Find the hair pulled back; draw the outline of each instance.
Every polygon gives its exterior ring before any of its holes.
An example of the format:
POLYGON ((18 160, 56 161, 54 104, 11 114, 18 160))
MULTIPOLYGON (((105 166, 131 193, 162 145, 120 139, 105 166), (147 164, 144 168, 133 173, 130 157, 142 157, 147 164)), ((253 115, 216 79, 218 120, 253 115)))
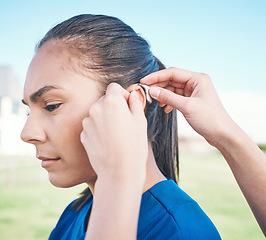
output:
MULTIPOLYGON (((149 44, 130 27, 117 18, 103 15, 82 14, 71 18, 57 25, 51 29, 37 45, 36 50, 40 48, 47 42, 51 40, 55 41, 57 47, 68 51, 73 57, 77 59, 79 71, 83 73, 96 72, 104 94, 107 87, 111 82, 116 82, 125 88, 131 85, 139 82, 141 78, 151 73, 166 68, 152 53, 149 44)), ((148 127, 147 132, 153 151, 156 162, 161 172, 167 177, 172 179, 177 182, 179 168, 178 163, 177 123, 175 110, 168 114, 165 113, 163 108, 159 107, 157 101, 153 100, 151 104, 147 103, 145 111, 148 127)), ((79 199, 74 202, 73 208, 79 210, 92 196, 88 187, 79 199)))

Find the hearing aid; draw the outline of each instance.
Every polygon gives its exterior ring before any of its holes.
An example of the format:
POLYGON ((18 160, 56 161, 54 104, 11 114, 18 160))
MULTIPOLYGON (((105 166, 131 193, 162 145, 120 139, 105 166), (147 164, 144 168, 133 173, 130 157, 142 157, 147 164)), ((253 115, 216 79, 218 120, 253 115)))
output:
POLYGON ((136 83, 140 86, 141 86, 144 91, 146 96, 146 100, 150 103, 152 103, 152 99, 149 92, 150 87, 147 85, 139 83, 136 83))

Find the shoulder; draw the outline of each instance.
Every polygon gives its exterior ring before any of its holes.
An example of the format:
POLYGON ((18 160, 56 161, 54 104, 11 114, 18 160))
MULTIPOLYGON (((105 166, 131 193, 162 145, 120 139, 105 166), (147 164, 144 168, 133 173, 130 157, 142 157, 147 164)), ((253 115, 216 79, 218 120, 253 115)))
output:
POLYGON ((158 183, 146 192, 143 195, 141 205, 138 229, 138 236, 142 235, 141 239, 164 239, 220 239, 219 234, 212 222, 196 202, 180 188, 177 185, 173 180, 167 180, 158 183))
POLYGON ((49 239, 50 240, 57 239, 55 240, 62 239, 77 239, 82 236, 85 236, 87 225, 88 219, 91 209, 92 201, 89 202, 79 211, 72 209, 72 205, 77 200, 75 200, 68 205, 60 217, 58 222, 57 223, 57 224, 51 233, 49 239))
POLYGON ((72 207, 73 203, 77 200, 75 200, 73 201, 66 207, 61 215, 57 224, 56 227, 58 227, 58 225, 64 225, 67 223, 65 222, 71 221, 72 217, 78 214, 75 210, 72 209, 72 207))

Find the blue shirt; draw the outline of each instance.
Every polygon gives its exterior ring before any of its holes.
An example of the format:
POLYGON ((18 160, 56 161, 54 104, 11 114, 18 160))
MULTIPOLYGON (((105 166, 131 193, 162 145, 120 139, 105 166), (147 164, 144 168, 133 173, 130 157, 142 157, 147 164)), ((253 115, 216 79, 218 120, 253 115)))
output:
MULTIPOLYGON (((137 239, 167 240, 178 239, 216 240, 221 239, 217 230, 212 222, 195 201, 182 190, 177 185, 173 180, 166 180, 158 183, 143 194, 141 204, 138 224, 137 239)), ((87 224, 92 204, 92 199, 79 211, 72 210, 71 207, 72 203, 66 208, 59 220, 55 228, 50 235, 49 240, 60 240, 62 239, 81 240, 85 239, 87 224)))

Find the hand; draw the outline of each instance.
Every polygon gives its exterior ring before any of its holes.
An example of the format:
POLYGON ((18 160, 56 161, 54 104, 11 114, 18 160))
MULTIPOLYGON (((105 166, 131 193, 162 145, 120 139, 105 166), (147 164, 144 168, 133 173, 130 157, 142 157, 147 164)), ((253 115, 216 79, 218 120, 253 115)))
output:
POLYGON ((209 76, 205 74, 193 72, 176 68, 169 68, 151 74, 143 78, 140 82, 151 86, 150 94, 154 99, 158 100, 160 106, 165 106, 165 112, 170 112, 174 108, 178 109, 184 116, 193 129, 201 135, 211 144, 215 146, 219 140, 219 136, 225 132, 228 126, 233 122, 225 110, 216 92, 209 76))
POLYGON ((147 131, 147 124, 142 103, 138 97, 136 92, 134 90, 131 94, 116 83, 111 83, 108 87, 105 95, 92 105, 89 112, 89 117, 83 120, 83 131, 81 134, 81 140, 86 150, 92 166, 97 175, 98 179, 103 178, 115 177, 116 178, 120 177, 124 180, 131 176, 134 178, 141 178, 145 176, 146 164, 148 154, 147 131))
POLYGON ((179 110, 184 116, 190 125, 211 144, 216 147, 223 155, 230 167, 235 177, 265 236, 266 236, 266 225, 265 221, 266 217, 266 187, 266 158, 264 152, 263 154, 254 142, 235 124, 225 110, 216 92, 209 76, 204 74, 193 72, 176 68, 169 68, 149 75, 142 79, 141 83, 146 84, 151 86, 150 91, 150 95, 155 99, 159 101, 160 106, 166 106, 164 111, 168 112, 175 108, 179 110))
POLYGON ((89 117, 83 120, 83 130, 81 134, 81 140, 87 152, 91 164, 97 175, 97 179, 94 186, 93 199, 93 205, 87 230, 86 239, 135 239, 136 235, 141 198, 146 176, 146 166, 148 155, 147 124, 144 112, 144 107, 142 102, 135 91, 129 92, 116 83, 112 83, 108 87, 105 95, 92 105, 89 111, 89 117))

